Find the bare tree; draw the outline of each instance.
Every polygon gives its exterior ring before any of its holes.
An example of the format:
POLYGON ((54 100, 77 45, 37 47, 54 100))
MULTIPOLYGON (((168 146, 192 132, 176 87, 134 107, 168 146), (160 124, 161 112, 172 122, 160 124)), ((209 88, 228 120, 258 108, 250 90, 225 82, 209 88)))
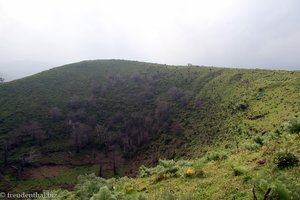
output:
POLYGON ((4 161, 4 167, 6 167, 8 163, 8 140, 5 140, 3 146, 4 158, 3 163, 4 161))
POLYGON ((184 130, 182 126, 181 126, 179 122, 177 122, 177 121, 173 123, 171 127, 171 132, 177 135, 181 134, 184 130))
POLYGON ((76 153, 80 153, 81 148, 85 146, 89 141, 89 133, 91 130, 91 128, 87 125, 79 122, 75 122, 77 123, 72 124, 71 136, 75 147, 76 149, 76 153))
POLYGON ((158 101, 156 107, 155 111, 155 115, 156 119, 158 119, 160 121, 164 121, 168 119, 171 112, 171 108, 168 102, 162 101, 158 101))
POLYGON ((171 97, 171 100, 176 101, 182 104, 182 105, 186 105, 190 100, 192 97, 192 92, 190 91, 175 87, 173 87, 169 89, 167 93, 170 99, 171 97))
POLYGON ((132 79, 130 80, 133 80, 134 82, 138 82, 137 83, 142 81, 143 79, 142 75, 140 73, 136 72, 137 73, 133 73, 130 78, 132 79))
POLYGON ((90 89, 92 93, 92 94, 97 95, 99 94, 102 88, 102 84, 98 81, 93 80, 90 85, 90 89))
POLYGON ((0 83, 3 83, 5 80, 3 77, 0 77, 0 83))
POLYGON ((10 140, 9 140, 12 147, 13 148, 19 147, 23 142, 24 139, 28 136, 29 136, 29 134, 27 130, 28 130, 26 126, 22 126, 18 128, 13 131, 12 131, 10 140))
POLYGON ((80 122, 84 121, 87 117, 87 113, 86 113, 85 109, 81 108, 79 109, 74 111, 74 110, 69 112, 68 114, 68 118, 73 122, 80 122))
POLYGON ((109 133, 107 128, 106 128, 101 125, 96 125, 96 132, 98 140, 98 142, 99 144, 104 146, 104 152, 107 157, 108 152, 109 142, 109 133))
POLYGON ((75 95, 74 95, 70 98, 69 102, 69 106, 73 109, 77 109, 80 108, 81 104, 82 106, 82 101, 79 96, 75 95))
POLYGON ((99 158, 99 164, 98 175, 99 177, 103 177, 103 163, 101 158, 99 158))
POLYGON ((54 107, 50 109, 49 113, 50 117, 52 120, 53 121, 59 121, 62 117, 62 113, 60 109, 56 107, 54 107))
POLYGON ((168 96, 173 100, 174 100, 174 101, 179 99, 180 98, 184 95, 184 93, 182 89, 175 87, 170 88, 167 92, 168 96))
POLYGON ((115 148, 112 153, 113 168, 113 173, 115 177, 118 173, 117 170, 117 162, 115 152, 115 148))
POLYGON ((28 127, 27 125, 27 130, 28 132, 31 136, 33 140, 37 142, 39 146, 42 146, 43 143, 46 138, 47 138, 46 131, 42 129, 39 123, 38 122, 35 122, 31 123, 28 127))

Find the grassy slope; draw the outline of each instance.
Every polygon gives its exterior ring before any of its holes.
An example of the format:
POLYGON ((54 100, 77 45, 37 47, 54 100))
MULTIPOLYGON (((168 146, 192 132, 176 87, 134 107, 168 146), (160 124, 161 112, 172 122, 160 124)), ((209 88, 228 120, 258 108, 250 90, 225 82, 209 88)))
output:
MULTIPOLYGON (((100 123, 120 109, 125 113, 131 113, 137 111, 154 109, 154 103, 157 97, 171 103, 173 112, 172 119, 180 122, 185 129, 179 139, 167 132, 162 131, 159 137, 138 151, 135 160, 136 165, 149 164, 149 160, 154 151, 158 151, 160 158, 197 158, 203 156, 209 148, 207 144, 217 143, 217 141, 232 141, 235 137, 237 141, 244 140, 257 134, 268 133, 286 121, 300 114, 300 72, 256 70, 232 69, 201 67, 170 66, 128 61, 104 60, 101 61, 86 61, 52 69, 27 78, 0 85, 0 138, 6 138, 10 133, 17 126, 27 123, 34 119, 38 120, 45 128, 52 125, 48 123, 48 113, 50 108, 56 106, 67 112, 67 104, 71 95, 76 94, 86 99, 90 94, 89 89, 92 80, 97 80, 105 83, 109 74, 118 74, 126 80, 133 74, 138 72, 147 77, 160 75, 153 83, 155 98, 147 103, 141 105, 136 100, 139 93, 145 90, 149 81, 139 84, 130 81, 126 84, 120 84, 113 87, 107 97, 99 100, 97 105, 102 114, 97 116, 100 123), (183 107, 176 102, 171 101, 166 93, 173 85, 193 92, 193 97, 189 103, 183 107), (248 108, 243 111, 239 109, 240 104, 247 104, 248 108)), ((64 156, 58 156, 70 148, 64 139, 60 139, 64 133, 58 132, 52 133, 51 138, 43 148, 50 152, 49 160, 55 163, 59 163, 65 160, 64 156)), ((20 154, 27 151, 30 145, 25 146, 12 152, 12 159, 18 159, 20 154)), ((58 185, 63 184, 71 180, 62 180, 58 185)), ((46 184, 44 188, 49 186, 49 181, 45 180, 46 184)), ((90 168, 86 168, 86 172, 90 172, 90 168)), ((87 149, 86 156, 91 152, 87 149)), ((75 178, 71 181, 76 182, 75 178)))
MULTIPOLYGON (((172 178, 168 180, 164 180, 157 184, 153 184, 153 177, 147 178, 140 178, 132 181, 135 186, 141 186, 147 188, 147 192, 144 194, 150 199, 154 199, 155 194, 159 196, 166 192, 175 193, 175 196, 179 196, 179 194, 193 194, 191 196, 197 199, 250 199, 253 197, 251 191, 256 178, 268 178, 273 181, 280 175, 285 177, 289 183, 297 185, 296 188, 300 186, 299 167, 288 170, 280 171, 276 170, 273 161, 274 155, 280 148, 285 149, 287 148, 296 153, 298 157, 300 156, 299 151, 300 147, 299 142, 299 136, 295 142, 295 137, 289 135, 286 141, 275 140, 264 146, 259 150, 250 151, 246 149, 239 150, 238 152, 230 152, 228 160, 222 161, 211 161, 203 165, 202 169, 204 172, 204 178, 172 178), (238 176, 234 176, 232 166, 234 165, 241 166, 246 169, 245 174, 238 176), (257 161, 262 159, 266 160, 266 164, 262 165, 258 164, 257 161)), ((226 152, 222 147, 218 147, 213 149, 213 151, 219 150, 226 152)))
MULTIPOLYGON (((285 133, 279 136, 274 133, 262 137, 264 145, 257 145, 252 138, 240 140, 240 144, 239 148, 234 147, 234 142, 224 142, 208 147, 209 152, 219 152, 227 157, 223 159, 209 161, 206 156, 195 160, 191 160, 193 168, 204 171, 204 175, 200 177, 186 177, 179 173, 178 175, 170 177, 170 174, 160 172, 163 170, 157 170, 152 176, 141 178, 125 178, 114 180, 108 180, 106 184, 114 195, 119 195, 116 199, 133 199, 138 200, 138 196, 141 195, 146 199, 152 200, 157 199, 165 200, 172 199, 213 199, 253 199, 252 189, 256 184, 256 195, 262 199, 268 187, 272 187, 271 193, 274 199, 298 199, 300 194, 300 172, 300 166, 281 170, 274 164, 274 158, 277 153, 282 150, 288 150, 299 157, 300 155, 299 135, 293 135, 285 133), (230 148, 225 148, 228 144, 233 146, 230 148), (235 174, 233 170, 238 170, 239 174, 235 174), (265 161, 261 164, 259 161, 265 161)), ((103 180, 90 176, 82 181, 74 192, 62 191, 54 191, 58 193, 57 199, 82 199, 83 194, 89 198, 99 191, 100 185, 90 183, 99 183, 103 180)), ((188 167, 182 167, 183 173, 187 171, 188 167)))

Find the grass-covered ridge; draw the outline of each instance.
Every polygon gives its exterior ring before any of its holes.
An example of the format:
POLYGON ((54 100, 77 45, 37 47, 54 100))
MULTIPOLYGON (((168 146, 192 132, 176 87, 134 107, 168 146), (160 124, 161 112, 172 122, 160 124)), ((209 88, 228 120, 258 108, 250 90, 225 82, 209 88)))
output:
MULTIPOLYGON (((263 142, 258 137, 267 136, 291 119, 299 117, 300 111, 300 72, 260 70, 232 69, 196 66, 172 66, 131 61, 113 60, 81 61, 80 62, 59 67, 22 79, 0 85, 0 163, 1 169, 0 190, 5 191, 37 191, 62 187, 72 189, 78 175, 92 172, 103 177, 135 176, 140 165, 153 166, 158 164, 159 159, 193 160, 209 154, 213 161, 217 157, 229 157, 223 153, 237 146, 241 146, 243 142, 253 137, 259 143, 263 142), (213 145, 229 143, 228 148, 216 156, 212 151, 213 145), (51 171, 49 178, 45 170, 51 171)), ((256 148, 254 144, 249 144, 251 148, 256 148)))

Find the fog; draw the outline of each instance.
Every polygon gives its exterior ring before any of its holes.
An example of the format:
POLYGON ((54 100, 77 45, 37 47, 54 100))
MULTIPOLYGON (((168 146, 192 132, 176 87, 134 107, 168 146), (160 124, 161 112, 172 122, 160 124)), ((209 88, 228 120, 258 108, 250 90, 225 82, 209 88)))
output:
POLYGON ((0 76, 4 76, 7 80, 11 80, 22 77, 64 64, 85 60, 96 59, 120 59, 135 60, 159 63, 184 65, 189 64, 228 67, 277 69, 290 70, 300 70, 300 1, 296 0, 167 0, 153 0, 149 1, 137 0, 39 0, 0 0, 0 76))

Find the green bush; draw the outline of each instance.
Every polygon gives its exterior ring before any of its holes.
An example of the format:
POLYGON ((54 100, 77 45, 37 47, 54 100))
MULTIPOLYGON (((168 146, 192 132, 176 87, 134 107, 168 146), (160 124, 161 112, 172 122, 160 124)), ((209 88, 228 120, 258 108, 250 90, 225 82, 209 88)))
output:
POLYGON ((153 172, 154 171, 150 169, 152 168, 148 168, 143 165, 141 167, 140 165, 139 172, 139 177, 143 178, 146 177, 151 176, 153 172))
POLYGON ((268 188, 272 188, 268 199, 279 200, 293 200, 300 199, 300 192, 299 185, 296 184, 288 180, 283 176, 280 176, 276 178, 272 177, 262 178, 258 180, 258 185, 257 183, 258 188, 259 196, 263 197, 268 188))
POLYGON ((201 169, 197 169, 196 168, 195 177, 199 178, 203 178, 205 176, 205 172, 201 169))
POLYGON ((90 200, 117 200, 117 199, 108 188, 107 186, 103 186, 105 187, 101 187, 100 190, 91 197, 90 200))
POLYGON ((247 150, 252 151, 258 150, 258 149, 262 146, 256 143, 250 142, 245 142, 242 146, 242 148, 247 150))
POLYGON ((283 152, 279 152, 275 155, 274 162, 277 166, 279 169, 290 168, 298 165, 299 161, 299 160, 293 153, 286 151, 281 151, 283 152))
POLYGON ((260 145, 263 145, 264 143, 264 139, 262 137, 258 136, 256 137, 252 140, 255 140, 253 141, 260 145))
POLYGON ((231 167, 233 171, 233 175, 235 176, 239 176, 244 175, 247 173, 247 169, 245 167, 237 165, 235 165, 231 166, 231 167))
POLYGON ((95 176, 95 174, 92 174, 88 175, 80 175, 78 178, 78 183, 75 188, 76 190, 76 196, 81 199, 87 199, 91 198, 92 195, 98 192, 99 192, 99 188, 101 188, 105 186, 111 187, 113 186, 109 186, 108 182, 105 179, 101 178, 95 176))
POLYGON ((144 166, 141 166, 139 169, 139 177, 148 177, 154 175, 156 175, 156 179, 160 181, 161 180, 165 178, 171 177, 175 177, 183 174, 184 167, 185 168, 193 165, 193 162, 191 161, 181 160, 177 161, 171 160, 159 160, 159 164, 155 167, 151 168, 148 168, 144 166))
POLYGON ((211 151, 212 152, 208 152, 206 155, 206 160, 208 161, 212 161, 223 160, 227 159, 227 155, 226 154, 222 152, 221 154, 221 152, 211 151))
POLYGON ((176 174, 176 173, 179 169, 180 166, 178 165, 177 164, 174 160, 159 160, 159 165, 163 167, 164 168, 162 172, 162 173, 167 174, 167 173, 172 174, 176 174))
POLYGON ((297 118, 293 119, 289 122, 288 129, 289 132, 292 133, 300 134, 300 118, 297 118))
POLYGON ((272 136, 276 138, 278 138, 282 136, 283 132, 278 129, 277 129, 273 132, 272 136))

